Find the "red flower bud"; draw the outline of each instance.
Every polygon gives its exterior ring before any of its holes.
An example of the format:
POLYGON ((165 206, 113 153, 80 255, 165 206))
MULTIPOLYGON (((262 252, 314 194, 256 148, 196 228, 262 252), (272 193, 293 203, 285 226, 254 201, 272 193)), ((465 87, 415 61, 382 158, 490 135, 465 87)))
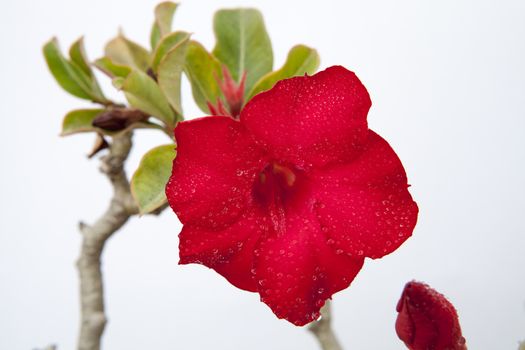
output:
POLYGON ((395 326, 397 335, 405 344, 411 350, 466 350, 465 338, 462 335, 457 313, 453 305, 441 294, 423 283, 413 281, 406 284, 401 297, 396 308, 398 315, 395 326))
POLYGON ((238 83, 234 80, 226 66, 222 66, 222 79, 215 75, 215 79, 216 79, 225 101, 228 107, 227 111, 219 98, 217 104, 213 105, 209 100, 207 103, 211 114, 221 116, 230 116, 237 120, 244 103, 244 95, 246 76, 246 72, 244 72, 238 83))

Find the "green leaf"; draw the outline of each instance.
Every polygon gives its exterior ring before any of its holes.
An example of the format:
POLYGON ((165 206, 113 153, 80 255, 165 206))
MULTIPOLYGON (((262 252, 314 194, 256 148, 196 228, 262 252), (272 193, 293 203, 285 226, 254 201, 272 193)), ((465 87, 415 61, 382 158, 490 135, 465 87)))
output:
POLYGON ((116 64, 107 57, 103 57, 98 59, 94 62, 94 66, 112 78, 119 77, 125 78, 131 72, 131 68, 127 66, 121 65, 116 64))
POLYGON ((86 55, 83 41, 83 37, 81 37, 70 46, 69 53, 72 64, 78 66, 89 79, 90 90, 90 94, 94 99, 96 101, 103 103, 108 102, 104 95, 88 62, 89 62, 86 55))
POLYGON ((63 119, 61 136, 65 136, 77 133, 95 131, 98 129, 94 127, 93 128, 92 123, 95 118, 105 110, 103 109, 80 109, 78 110, 74 110, 68 113, 63 119))
POLYGON ((155 14, 155 20, 153 25, 151 34, 150 39, 152 49, 155 49, 160 39, 161 39, 166 35, 171 32, 173 17, 175 12, 178 5, 177 3, 166 1, 168 2, 163 2, 157 5, 154 12, 155 14))
POLYGON ((155 21, 152 26, 152 27, 150 35, 150 44, 153 51, 159 43, 161 37, 160 32, 160 30, 155 21))
POLYGON ((115 78, 113 84, 119 89, 123 90, 130 105, 163 121, 167 126, 172 127, 175 123, 175 116, 166 98, 155 81, 144 72, 134 70, 125 78, 115 78))
POLYGON ((126 78, 122 77, 117 77, 113 79, 112 82, 113 85, 116 89, 121 90, 123 85, 126 80, 126 78))
POLYGON ((278 81, 284 79, 296 76, 300 76, 306 74, 313 74, 319 66, 320 58, 316 50, 303 45, 296 45, 289 52, 285 63, 279 70, 268 73, 259 80, 250 93, 247 101, 260 92, 271 89, 278 81))
POLYGON ((159 208, 167 202, 165 194, 165 187, 170 177, 173 161, 176 155, 175 144, 168 144, 154 148, 145 154, 131 180, 131 192, 139 208, 140 214, 146 214, 159 208))
POLYGON ((246 92, 250 91, 255 83, 264 75, 272 70, 273 62, 273 54, 270 39, 266 31, 262 15, 258 10, 252 9, 233 9, 231 10, 221 10, 216 13, 214 17, 214 29, 217 42, 213 52, 214 56, 227 66, 231 73, 234 80, 239 81, 245 71, 247 72, 246 85, 246 92))
POLYGON ((72 62, 73 62, 87 75, 91 77, 94 76, 88 62, 86 55, 83 40, 83 36, 76 41, 72 44, 69 50, 69 54, 72 62))
POLYGON ((216 79, 222 77, 220 62, 212 55, 199 43, 195 41, 190 41, 187 49, 185 66, 184 70, 192 86, 192 93, 195 101, 201 110, 206 113, 209 113, 207 102, 215 103, 220 96, 220 89, 216 79))
POLYGON ((178 5, 177 3, 167 1, 158 4, 154 10, 156 22, 160 29, 161 37, 171 32, 173 17, 178 5))
POLYGON ((146 49, 139 45, 124 37, 121 32, 118 36, 106 44, 105 51, 105 56, 111 60, 114 64, 132 67, 146 72, 150 66, 150 54, 146 49))
POLYGON ((60 51, 56 38, 53 38, 43 46, 43 52, 48 66, 52 74, 61 87, 68 92, 73 95, 80 98, 90 100, 96 100, 97 96, 91 90, 91 79, 77 65, 70 62, 64 57, 60 51))
POLYGON ((181 78, 184 67, 185 58, 189 41, 189 35, 186 35, 186 37, 176 45, 171 48, 160 62, 158 70, 158 84, 168 100, 171 106, 176 112, 180 116, 182 117, 181 97, 181 78))
POLYGON ((152 68, 155 73, 158 71, 158 67, 161 61, 170 50, 176 46, 177 46, 183 42, 187 42, 189 40, 190 34, 182 31, 178 31, 165 36, 162 40, 158 45, 156 49, 153 54, 152 64, 152 68))

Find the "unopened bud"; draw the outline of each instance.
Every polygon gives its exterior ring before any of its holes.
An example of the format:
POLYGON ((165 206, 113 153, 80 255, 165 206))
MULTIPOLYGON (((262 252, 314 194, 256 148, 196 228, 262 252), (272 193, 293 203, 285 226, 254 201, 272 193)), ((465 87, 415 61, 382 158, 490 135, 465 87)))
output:
POLYGON ((95 127, 109 131, 119 131, 124 129, 136 122, 143 121, 147 119, 148 115, 139 110, 135 109, 123 108, 118 107, 116 108, 110 108, 105 111, 99 115, 93 120, 92 125, 95 127))
POLYGON ((457 313, 453 305, 441 294, 423 283, 413 281, 406 284, 396 309, 398 313, 395 328, 398 336, 410 350, 426 350, 430 349, 441 350, 467 350, 465 339, 462 335, 457 313))
POLYGON ((225 65, 222 68, 222 79, 216 78, 230 113, 226 114, 238 119, 244 102, 244 95, 246 76, 246 72, 244 72, 241 78, 239 83, 235 82, 228 69, 225 65))

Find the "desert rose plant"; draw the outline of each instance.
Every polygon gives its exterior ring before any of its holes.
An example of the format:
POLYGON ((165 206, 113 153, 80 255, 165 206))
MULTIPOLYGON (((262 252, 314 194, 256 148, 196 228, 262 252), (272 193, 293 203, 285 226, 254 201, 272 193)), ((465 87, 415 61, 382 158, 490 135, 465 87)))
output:
MULTIPOLYGON (((418 208, 408 190, 408 181, 402 164, 395 152, 383 138, 368 128, 367 116, 372 100, 356 74, 342 66, 334 66, 317 73, 320 60, 317 51, 305 45, 292 46, 282 67, 274 71, 272 46, 260 13, 254 9, 219 10, 214 17, 215 47, 209 51, 184 31, 172 31, 172 20, 178 5, 169 1, 157 5, 148 50, 120 33, 106 44, 104 58, 88 61, 81 38, 70 46, 68 58, 61 53, 56 38, 45 44, 43 52, 51 72, 64 91, 98 106, 67 112, 62 125, 62 135, 91 132, 96 140, 89 157, 102 153, 101 170, 113 185, 114 193, 106 212, 93 224, 80 223, 83 241, 78 264, 81 294, 81 322, 78 349, 99 349, 106 321, 100 260, 105 241, 135 215, 157 214, 170 206, 183 225, 179 238, 180 264, 198 263, 212 268, 234 286, 257 294, 275 315, 299 326, 308 325, 324 349, 341 349, 330 326, 329 301, 333 294, 348 287, 363 265, 365 258, 377 259, 393 252, 411 236, 417 220, 418 208), (169 137, 170 142, 146 152, 130 180, 125 172, 124 165, 132 146, 132 135, 144 128, 157 130, 161 138, 169 137), (181 104, 181 78, 189 79, 194 100, 203 113, 186 121, 181 104), (106 74, 126 98, 127 104, 107 99, 100 87, 93 68, 106 74)), ((414 283, 407 285, 398 307, 399 315, 395 330, 410 349, 445 349, 440 344, 464 345, 455 310, 429 289, 414 283), (419 333, 430 326, 413 320, 438 318, 437 341, 419 333), (421 308, 412 302, 428 295, 435 307, 421 308)))

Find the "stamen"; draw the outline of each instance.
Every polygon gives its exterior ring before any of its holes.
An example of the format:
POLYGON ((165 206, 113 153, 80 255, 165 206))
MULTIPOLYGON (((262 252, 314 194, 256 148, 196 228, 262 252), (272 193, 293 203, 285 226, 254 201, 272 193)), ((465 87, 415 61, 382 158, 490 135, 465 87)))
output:
POLYGON ((274 163, 273 166, 273 172, 275 175, 279 175, 283 177, 286 183, 289 187, 293 186, 296 180, 296 176, 295 174, 290 168, 274 163))

